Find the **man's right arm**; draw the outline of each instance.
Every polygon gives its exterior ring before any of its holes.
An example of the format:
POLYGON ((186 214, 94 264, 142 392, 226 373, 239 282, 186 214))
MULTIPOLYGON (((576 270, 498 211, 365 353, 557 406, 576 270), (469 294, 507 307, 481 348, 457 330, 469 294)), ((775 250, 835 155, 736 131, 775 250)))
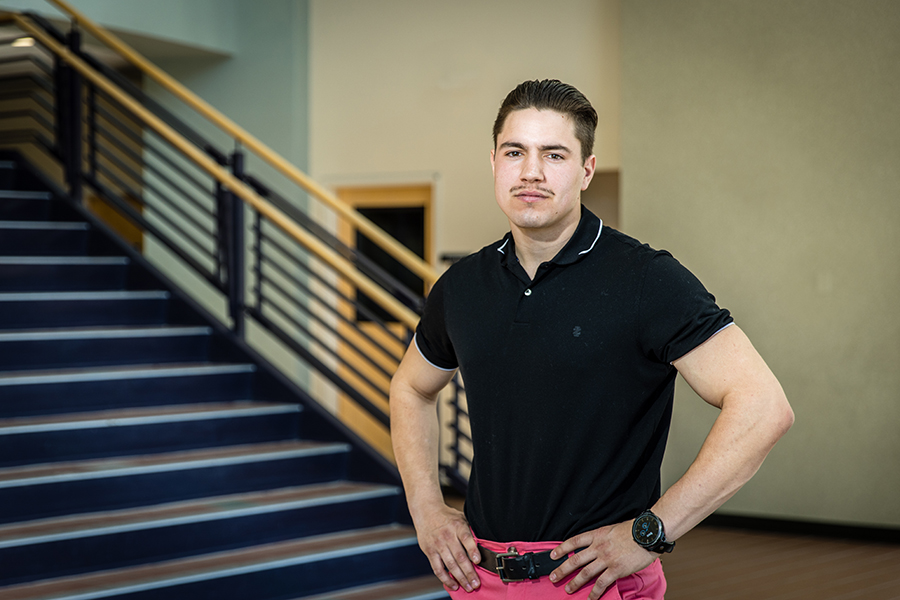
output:
POLYGON ((446 505, 441 492, 438 471, 438 425, 436 404, 439 393, 449 383, 455 371, 446 371, 435 367, 424 359, 413 342, 408 349, 391 382, 390 396, 392 444, 421 549, 427 556, 436 575, 449 589, 456 590, 460 584, 470 592, 480 585, 473 563, 479 562, 480 557, 467 521, 461 512, 446 505))

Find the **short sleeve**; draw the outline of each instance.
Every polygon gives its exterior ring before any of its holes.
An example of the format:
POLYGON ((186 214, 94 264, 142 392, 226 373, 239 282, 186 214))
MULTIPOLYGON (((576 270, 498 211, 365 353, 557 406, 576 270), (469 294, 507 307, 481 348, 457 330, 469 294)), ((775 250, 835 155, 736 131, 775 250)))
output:
POLYGON ((718 307, 714 296, 708 292, 700 281, 667 252, 658 250, 646 265, 639 303, 640 327, 640 340, 645 354, 659 361, 670 363, 685 355, 734 321, 728 310, 718 307))
POLYGON ((425 359, 435 367, 445 370, 452 370, 458 368, 458 363, 455 352, 446 327, 446 316, 444 304, 445 274, 435 284, 427 297, 422 317, 416 329, 415 338, 416 347, 425 359))

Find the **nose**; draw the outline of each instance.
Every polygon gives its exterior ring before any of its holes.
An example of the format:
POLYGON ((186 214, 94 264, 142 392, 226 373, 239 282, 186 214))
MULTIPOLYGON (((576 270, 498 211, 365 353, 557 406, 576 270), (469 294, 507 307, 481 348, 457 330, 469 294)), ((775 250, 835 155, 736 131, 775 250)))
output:
POLYGON ((527 155, 522 164, 521 180, 530 182, 543 180, 543 172, 540 157, 532 153, 527 155))

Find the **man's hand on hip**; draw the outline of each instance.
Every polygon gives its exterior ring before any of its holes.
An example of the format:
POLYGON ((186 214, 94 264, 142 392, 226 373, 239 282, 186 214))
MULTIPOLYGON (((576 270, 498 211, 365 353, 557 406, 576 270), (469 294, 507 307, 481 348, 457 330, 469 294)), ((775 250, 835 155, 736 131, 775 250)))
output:
POLYGON ((609 586, 618 579, 636 572, 650 565, 659 556, 641 547, 634 541, 631 528, 632 521, 604 527, 577 535, 565 541, 552 551, 551 557, 556 559, 583 548, 550 574, 551 581, 561 581, 574 572, 580 570, 576 576, 566 584, 566 592, 572 594, 595 578, 598 578, 589 596, 589 600, 598 600, 609 586))
POLYGON ((481 585, 474 567, 481 559, 476 543, 465 517, 460 511, 445 505, 416 522, 416 527, 419 545, 430 561, 433 571, 445 586, 454 591, 460 586, 470 592, 481 585))

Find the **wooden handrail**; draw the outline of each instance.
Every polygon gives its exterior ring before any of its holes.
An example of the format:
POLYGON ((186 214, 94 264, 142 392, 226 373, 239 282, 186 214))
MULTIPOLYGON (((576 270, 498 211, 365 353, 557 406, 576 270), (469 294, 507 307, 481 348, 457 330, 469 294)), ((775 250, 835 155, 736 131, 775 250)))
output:
POLYGON ((407 268, 425 281, 428 288, 436 281, 439 275, 430 265, 369 220, 260 141, 131 48, 115 36, 86 17, 63 0, 47 0, 73 18, 79 25, 153 79, 170 92, 256 154, 309 193, 332 208, 407 268))
POLYGON ((414 329, 419 320, 419 316, 366 276, 358 271, 352 263, 300 227, 280 210, 258 195, 254 190, 221 166, 204 152, 198 149, 173 129, 103 76, 95 71, 81 59, 22 16, 15 14, 14 19, 19 27, 31 35, 49 50, 67 62, 82 75, 136 115, 147 125, 253 208, 273 222, 290 236, 328 264, 374 300, 410 329, 414 329))

